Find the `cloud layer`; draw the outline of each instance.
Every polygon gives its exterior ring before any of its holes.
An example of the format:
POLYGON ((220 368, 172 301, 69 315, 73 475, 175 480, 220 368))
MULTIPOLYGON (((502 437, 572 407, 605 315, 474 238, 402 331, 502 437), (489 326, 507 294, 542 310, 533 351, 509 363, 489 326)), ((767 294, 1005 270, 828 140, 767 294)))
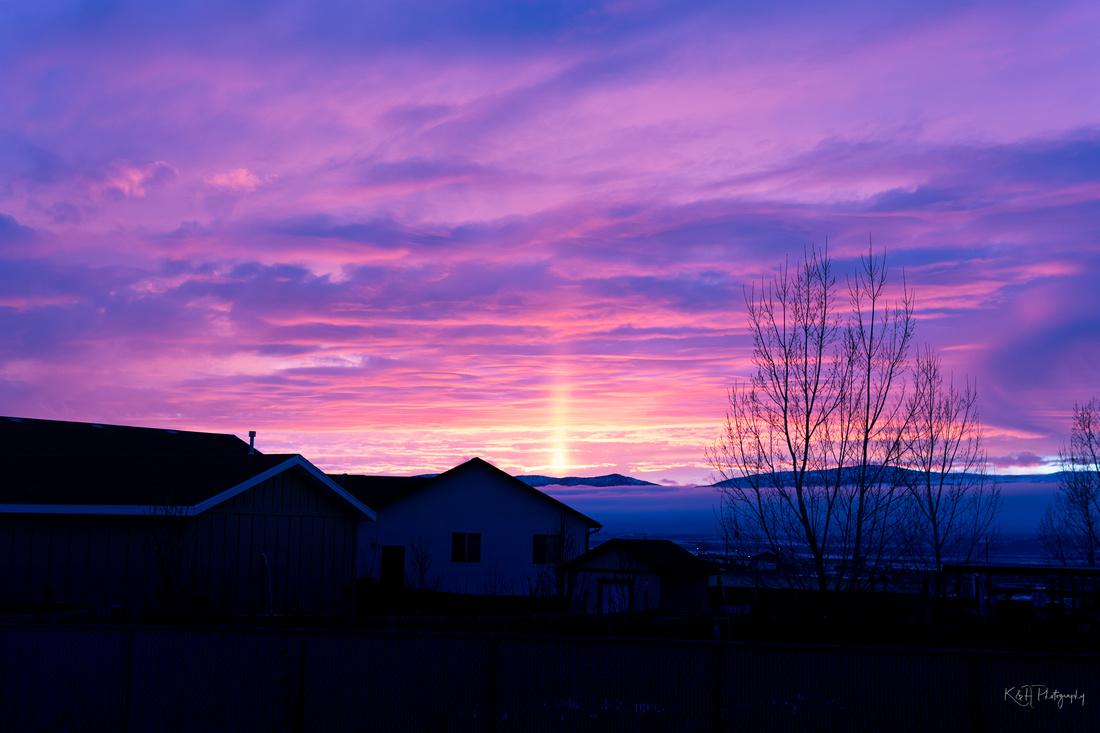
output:
POLYGON ((750 373, 742 289, 825 239, 843 269, 865 251, 870 234, 918 297, 919 340, 937 347, 954 375, 976 377, 991 451, 1002 470, 1046 465, 1064 439, 1073 402, 1094 396, 1100 353, 1100 53, 1100 12, 1094 4, 848 4, 588 3, 184 3, 161 9, 145 3, 88 1, 0 8, 0 383, 0 413, 230 431, 260 430, 262 448, 298 450, 332 470, 405 473, 441 470, 476 454, 519 473, 624 474, 691 482, 707 479, 701 448, 717 436, 727 384, 750 373))

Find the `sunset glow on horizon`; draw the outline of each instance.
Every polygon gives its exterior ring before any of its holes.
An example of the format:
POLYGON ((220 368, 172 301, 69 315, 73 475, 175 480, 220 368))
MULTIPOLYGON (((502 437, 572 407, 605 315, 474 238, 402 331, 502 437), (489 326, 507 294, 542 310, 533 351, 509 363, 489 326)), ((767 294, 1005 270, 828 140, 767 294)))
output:
POLYGON ((869 245, 886 252, 895 295, 904 283, 916 295, 917 343, 935 347, 952 377, 976 379, 989 459, 999 472, 1052 472, 1075 403, 1100 394, 1100 8, 1094 3, 843 3, 524 3, 183 2, 177 5, 76 0, 0 6, 0 414, 235 433, 257 430, 262 452, 298 452, 326 471, 401 475, 443 471, 476 454, 510 473, 590 476, 617 472, 669 485, 711 482, 702 450, 718 436, 729 386, 753 372, 743 292, 827 241, 842 283, 869 245))

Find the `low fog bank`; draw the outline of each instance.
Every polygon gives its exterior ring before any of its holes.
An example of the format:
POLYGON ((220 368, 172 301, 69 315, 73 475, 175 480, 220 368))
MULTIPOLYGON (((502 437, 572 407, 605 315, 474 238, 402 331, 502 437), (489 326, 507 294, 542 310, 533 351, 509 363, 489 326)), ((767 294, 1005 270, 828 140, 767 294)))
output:
MULTIPOLYGON (((542 490, 603 524, 603 528, 597 535, 602 539, 626 536, 644 536, 674 539, 678 536, 716 537, 719 533, 716 518, 719 497, 714 488, 707 486, 616 486, 598 487, 549 485, 542 490)), ((1039 477, 1029 480, 1022 477, 1014 477, 1000 485, 1004 502, 997 523, 1003 535, 1034 535, 1039 520, 1057 491, 1057 483, 1039 477)))

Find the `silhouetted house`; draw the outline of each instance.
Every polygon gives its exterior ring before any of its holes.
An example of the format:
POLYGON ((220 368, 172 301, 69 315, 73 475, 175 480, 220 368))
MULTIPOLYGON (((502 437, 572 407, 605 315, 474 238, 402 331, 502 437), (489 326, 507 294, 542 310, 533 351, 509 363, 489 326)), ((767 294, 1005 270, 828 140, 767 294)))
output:
POLYGON ((374 513, 301 456, 249 454, 249 445, 232 436, 109 426, 116 439, 106 440, 89 423, 38 425, 41 434, 66 435, 64 448, 37 443, 3 425, 20 423, 0 417, 0 436, 14 436, 27 454, 0 453, 0 599, 123 607, 166 614, 316 614, 332 612, 354 584, 358 524, 374 520, 374 513), (186 447, 225 452, 196 455, 171 452, 182 434, 186 447), (91 452, 77 438, 89 434, 99 454, 91 452), (137 448, 148 452, 142 456, 110 453, 137 448))
POLYGON ((751 556, 751 565, 753 570, 760 573, 781 570, 785 568, 785 564, 779 556, 771 552, 767 551, 751 556))
POLYGON ((708 605, 710 575, 714 572, 709 565, 669 540, 612 539, 565 564, 562 569, 567 575, 572 608, 583 612, 608 613, 654 609, 666 611, 682 611, 702 609, 708 605))
POLYGON ((361 576, 377 578, 383 586, 408 586, 454 592, 502 595, 539 593, 551 595, 565 591, 558 572, 561 562, 587 551, 590 531, 598 531, 601 524, 476 457, 444 473, 430 477, 390 477, 347 475, 332 478, 379 515, 377 522, 360 524, 361 576))

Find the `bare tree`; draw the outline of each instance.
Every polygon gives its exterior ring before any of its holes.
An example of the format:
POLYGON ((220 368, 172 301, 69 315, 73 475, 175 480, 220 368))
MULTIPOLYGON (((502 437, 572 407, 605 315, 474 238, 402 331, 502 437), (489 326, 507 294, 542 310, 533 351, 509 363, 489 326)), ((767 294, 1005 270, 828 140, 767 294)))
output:
POLYGON ((1094 398, 1083 404, 1075 404, 1070 441, 1060 452, 1061 476, 1059 489, 1053 504, 1049 506, 1039 525, 1039 534, 1048 556, 1064 565, 1079 565, 1095 566, 1097 552, 1100 548, 1100 402, 1094 398))
POLYGON ((437 590, 442 580, 442 575, 431 573, 432 559, 430 548, 430 541, 419 536, 409 542, 411 561, 410 574, 406 579, 406 584, 411 587, 423 590, 437 590))
POLYGON ((838 513, 840 556, 844 560, 837 584, 854 591, 869 581, 877 569, 896 560, 905 550, 904 535, 907 519, 904 504, 904 488, 897 480, 896 465, 904 449, 901 437, 911 418, 905 398, 904 377, 908 364, 908 352, 914 334, 913 296, 903 285, 901 298, 891 303, 887 295, 888 273, 884 256, 876 257, 871 248, 848 281, 850 313, 845 334, 843 359, 850 375, 835 417, 826 424, 826 436, 831 450, 830 467, 839 496, 838 513))
POLYGON ((718 476, 723 502, 722 521, 747 555, 767 550, 778 557, 790 584, 853 589, 887 557, 900 553, 898 511, 902 490, 891 467, 900 456, 907 417, 902 382, 913 332, 913 299, 906 290, 894 304, 888 300, 886 260, 870 251, 848 282, 849 314, 844 318, 829 255, 812 249, 794 271, 784 264, 770 285, 753 286, 745 293, 755 371, 748 385, 731 387, 726 422, 720 438, 707 450, 707 459, 718 476), (811 583, 805 576, 808 557, 811 583))
POLYGON ((951 377, 945 381, 938 356, 927 346, 916 360, 912 394, 909 401, 910 423, 905 437, 904 474, 909 495, 916 510, 914 556, 925 559, 939 596, 946 594, 941 567, 946 560, 971 562, 983 541, 991 536, 993 524, 1002 502, 995 477, 987 473, 986 455, 982 445, 982 427, 978 416, 976 387, 967 379, 960 388, 951 377))
POLYGON ((564 596, 568 591, 565 574, 561 569, 564 564, 581 554, 581 540, 563 511, 545 536, 545 553, 544 562, 537 563, 537 576, 535 585, 532 589, 532 595, 564 596))
POLYGON ((492 596, 501 595, 516 595, 515 585, 513 581, 499 563, 492 563, 487 567, 483 582, 483 594, 492 596))

